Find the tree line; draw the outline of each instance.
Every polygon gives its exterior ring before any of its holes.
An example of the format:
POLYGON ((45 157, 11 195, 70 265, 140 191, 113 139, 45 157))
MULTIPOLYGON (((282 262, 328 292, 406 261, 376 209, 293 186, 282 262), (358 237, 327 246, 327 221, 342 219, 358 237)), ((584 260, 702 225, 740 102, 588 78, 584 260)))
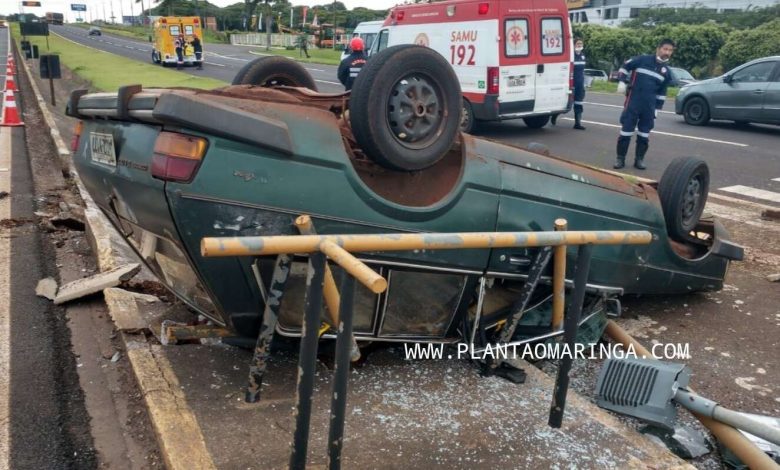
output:
POLYGON ((780 54, 780 5, 751 11, 718 13, 710 9, 699 8, 679 9, 663 8, 642 10, 639 16, 617 28, 588 24, 573 24, 574 36, 583 38, 586 45, 586 56, 591 67, 615 70, 627 58, 637 55, 651 53, 660 39, 669 38, 676 42, 677 48, 671 62, 675 66, 687 69, 698 78, 716 76, 736 66, 756 58, 780 54))

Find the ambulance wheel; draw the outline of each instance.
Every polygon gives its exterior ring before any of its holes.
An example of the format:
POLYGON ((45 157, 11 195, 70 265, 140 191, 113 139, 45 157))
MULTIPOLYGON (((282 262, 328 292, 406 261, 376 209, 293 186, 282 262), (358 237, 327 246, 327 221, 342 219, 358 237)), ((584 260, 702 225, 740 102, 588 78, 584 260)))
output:
POLYGON ((544 116, 534 116, 523 118, 524 121, 527 127, 534 129, 538 129, 544 127, 548 123, 550 119, 549 114, 544 116))
POLYGON ((658 193, 663 211, 668 233, 671 238, 680 241, 685 241, 698 224, 707 200, 710 178, 708 166, 703 160, 692 157, 678 157, 671 162, 664 172, 658 184, 658 193))
POLYGON ((243 66, 236 75, 231 83, 234 85, 257 85, 263 87, 286 86, 307 88, 317 92, 317 88, 313 78, 305 68, 293 60, 287 58, 275 56, 268 56, 255 59, 243 66))
POLYGON ((152 54, 152 59, 153 63, 158 64, 162 63, 156 51, 153 51, 152 54))
POLYGON ((463 102, 461 118, 461 131, 469 134, 473 133, 478 127, 478 123, 473 113, 473 108, 470 102, 464 98, 463 102))
POLYGON ((370 158, 386 168, 404 171, 416 171, 430 167, 443 158, 451 149, 460 131, 462 105, 463 101, 458 79, 449 63, 439 54, 430 48, 414 45, 401 45, 388 48, 371 57, 356 79, 350 97, 350 124, 357 142, 370 158))
POLYGON ((696 96, 686 101, 683 108, 683 116, 686 123, 690 125, 699 126, 706 125, 710 119, 710 113, 708 104, 702 97, 696 96))

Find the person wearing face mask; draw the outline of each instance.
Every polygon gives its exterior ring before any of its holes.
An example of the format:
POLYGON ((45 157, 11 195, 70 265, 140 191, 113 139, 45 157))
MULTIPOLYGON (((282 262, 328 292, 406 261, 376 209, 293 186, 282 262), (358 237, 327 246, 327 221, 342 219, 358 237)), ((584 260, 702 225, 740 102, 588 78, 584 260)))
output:
POLYGON ((618 81, 618 92, 626 92, 626 98, 620 120, 621 126, 620 135, 617 142, 617 158, 613 168, 620 169, 625 166, 625 161, 631 138, 636 130, 637 134, 634 167, 640 170, 646 169, 643 161, 649 147, 649 137, 659 110, 663 107, 666 97, 667 89, 671 80, 671 75, 668 62, 674 51, 675 45, 671 39, 664 39, 658 44, 655 54, 638 56, 627 60, 619 70, 618 81))
POLYGON ((581 124, 581 120, 583 112, 583 104, 585 97, 585 76, 584 72, 586 64, 586 58, 583 52, 584 44, 582 39, 576 38, 574 45, 574 69, 573 73, 574 89, 574 111, 575 123, 573 128, 579 130, 587 129, 581 124))

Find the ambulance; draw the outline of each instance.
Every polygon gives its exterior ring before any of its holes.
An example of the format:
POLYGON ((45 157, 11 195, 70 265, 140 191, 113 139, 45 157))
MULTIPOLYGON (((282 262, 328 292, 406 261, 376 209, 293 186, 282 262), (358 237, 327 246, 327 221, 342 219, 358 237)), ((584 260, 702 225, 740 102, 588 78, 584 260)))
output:
POLYGON ((400 5, 391 9, 371 49, 372 54, 387 47, 402 44, 418 44, 434 49, 448 60, 459 78, 463 96, 462 129, 469 133, 479 121, 497 121, 522 118, 528 127, 541 128, 549 122, 550 118, 569 111, 572 105, 573 71, 573 49, 570 24, 565 0, 451 0, 432 3, 400 5))
POLYGON ((184 65, 196 65, 197 63, 195 54, 193 48, 190 44, 195 34, 199 37, 203 46, 203 38, 200 21, 199 17, 157 17, 152 24, 152 34, 151 38, 152 46, 152 62, 163 65, 176 65, 177 61, 177 57, 174 44, 175 39, 181 34, 183 34, 186 42, 184 50, 184 65))

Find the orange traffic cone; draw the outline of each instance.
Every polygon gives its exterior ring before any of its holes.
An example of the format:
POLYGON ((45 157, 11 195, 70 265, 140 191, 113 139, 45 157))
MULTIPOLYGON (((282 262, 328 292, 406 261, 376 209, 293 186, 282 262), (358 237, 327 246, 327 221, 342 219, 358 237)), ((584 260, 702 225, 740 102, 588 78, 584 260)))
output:
POLYGON ((4 127, 15 126, 23 126, 24 124, 21 120, 16 104, 13 91, 7 89, 4 94, 4 98, 2 118, 2 122, 0 122, 0 126, 4 127))
POLYGON ((13 74, 9 73, 8 73, 6 77, 5 87, 5 91, 18 91, 18 90, 15 85, 13 74))

